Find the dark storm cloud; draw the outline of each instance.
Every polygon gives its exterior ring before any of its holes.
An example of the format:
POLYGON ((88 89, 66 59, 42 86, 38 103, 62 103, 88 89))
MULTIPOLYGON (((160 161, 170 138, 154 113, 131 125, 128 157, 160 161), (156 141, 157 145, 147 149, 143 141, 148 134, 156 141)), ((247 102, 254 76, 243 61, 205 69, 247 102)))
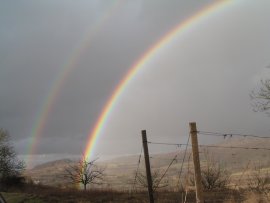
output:
MULTIPOLYGON (((107 1, 84 1, 61 0, 57 1, 6 1, 1 3, 0 14, 0 92, 1 96, 0 115, 0 126, 9 130, 19 153, 25 153, 40 111, 55 81, 72 58, 78 46, 86 47, 75 63, 70 75, 66 78, 61 89, 54 102, 39 141, 36 153, 74 153, 81 154, 84 149, 89 131, 93 128, 100 112, 116 86, 129 69, 144 52, 173 27, 212 1, 124 1, 115 7, 107 1), (88 32, 91 37, 88 45, 80 45, 88 32), (111 12, 110 16, 106 17, 111 12)), ((177 134, 185 134, 187 122, 196 118, 204 127, 208 126, 205 115, 221 129, 235 128, 234 122, 243 126, 254 122, 255 118, 244 120, 243 117, 253 115, 249 105, 248 92, 255 83, 252 79, 262 72, 259 70, 269 63, 269 30, 266 26, 269 22, 269 16, 265 10, 258 12, 265 5, 248 2, 242 9, 236 4, 227 12, 203 25, 185 36, 185 40, 177 42, 151 65, 151 71, 146 71, 132 83, 112 114, 102 136, 107 138, 98 140, 97 153, 133 153, 138 151, 134 143, 139 143, 138 135, 142 128, 149 128, 156 137, 177 140, 177 134), (229 119, 228 108, 235 112, 236 119, 229 119), (124 147, 122 151, 119 147, 114 147, 117 142, 124 147), (229 121, 225 124, 221 124, 225 117, 229 121), (217 97, 210 97, 212 91, 217 97), (239 124, 237 118, 245 121, 239 124), (242 115, 249 110, 250 114, 242 115)), ((263 133, 268 132, 264 125, 267 119, 259 117, 260 123, 257 128, 263 133)))
MULTIPOLYGON (((1 27, 0 38, 1 47, 0 51, 1 71, 1 95, 0 120, 1 126, 9 130, 14 140, 21 140, 23 146, 18 147, 23 154, 23 147, 28 147, 25 143, 30 136, 37 120, 42 107, 51 88, 61 69, 69 60, 73 51, 81 42, 87 32, 95 29, 100 19, 110 11, 111 4, 99 1, 86 2, 82 1, 75 3, 71 1, 54 1, 38 2, 34 1, 20 2, 8 2, 1 3, 1 16, 0 23, 1 27)), ((175 23, 177 19, 170 23, 162 24, 156 24, 155 19, 156 13, 152 12, 150 20, 144 21, 145 12, 140 9, 145 9, 142 2, 137 4, 130 2, 121 6, 101 27, 93 37, 89 46, 81 56, 79 61, 65 84, 52 108, 51 114, 41 137, 49 138, 54 137, 70 137, 82 134, 86 136, 90 128, 94 123, 102 107, 112 91, 128 69, 146 48, 152 44, 162 33, 175 23), (150 24, 152 29, 147 29, 150 24), (134 10, 135 5, 138 9, 134 10), (165 27, 164 31, 161 26, 165 27)))

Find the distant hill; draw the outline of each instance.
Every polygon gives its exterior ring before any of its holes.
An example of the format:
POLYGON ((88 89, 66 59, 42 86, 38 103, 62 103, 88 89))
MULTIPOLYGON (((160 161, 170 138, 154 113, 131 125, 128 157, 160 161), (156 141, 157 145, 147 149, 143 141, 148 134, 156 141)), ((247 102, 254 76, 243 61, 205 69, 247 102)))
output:
POLYGON ((34 168, 26 171, 25 174, 29 177, 35 182, 33 183, 40 183, 46 185, 60 186, 66 184, 67 182, 68 181, 63 178, 63 174, 65 173, 65 168, 69 166, 70 165, 75 164, 75 162, 69 159, 60 159, 62 160, 58 160, 49 162, 35 166, 34 168))
MULTIPOLYGON (((260 148, 270 148, 270 139, 255 139, 245 138, 237 139, 233 138, 224 140, 223 142, 215 145, 221 148, 209 147, 199 147, 202 168, 204 167, 207 160, 218 162, 232 173, 242 172, 244 168, 252 168, 256 165, 266 168, 270 168, 270 150, 235 149, 234 147, 253 148, 251 147, 260 148)), ((127 186, 132 187, 134 180, 136 168, 138 167, 139 155, 132 155, 115 158, 110 160, 97 162, 100 166, 105 168, 105 178, 104 182, 107 183, 102 187, 123 188, 127 189, 127 186)), ((39 165, 32 169, 27 171, 26 174, 32 178, 35 182, 39 182, 47 185, 66 186, 68 182, 62 177, 65 172, 65 168, 77 162, 67 159, 63 159, 39 165)), ((165 177, 167 181, 175 183, 178 179, 179 172, 182 165, 182 161, 184 157, 184 149, 173 151, 169 153, 155 154, 150 155, 150 159, 152 171, 158 170, 162 175, 177 154, 177 159, 172 164, 165 177)), ((192 161, 191 150, 190 147, 187 151, 185 161, 183 164, 183 174, 187 173, 188 167, 191 171, 192 165, 192 161)), ((139 166, 139 171, 144 172, 144 158, 142 155, 139 166)))
POLYGON ((43 164, 38 165, 33 168, 32 171, 43 170, 47 168, 48 169, 56 167, 57 168, 61 168, 66 166, 66 165, 71 163, 73 162, 75 162, 69 159, 60 159, 62 160, 58 160, 47 162, 43 164))

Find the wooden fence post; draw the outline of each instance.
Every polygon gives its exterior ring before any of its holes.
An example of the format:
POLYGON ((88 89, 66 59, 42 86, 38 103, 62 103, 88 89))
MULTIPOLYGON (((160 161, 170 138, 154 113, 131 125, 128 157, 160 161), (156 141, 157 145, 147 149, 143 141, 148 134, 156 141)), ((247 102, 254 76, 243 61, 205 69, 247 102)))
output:
POLYGON ((152 179, 150 165, 149 157, 148 146, 147 139, 146 130, 142 130, 142 140, 144 152, 145 162, 146 171, 148 186, 148 190, 150 203, 154 203, 153 190, 152 183, 152 179))
POLYGON ((194 167, 195 175, 196 196, 196 199, 197 203, 202 203, 204 202, 203 193, 202 180, 201 175, 200 162, 198 146, 197 130, 195 122, 190 122, 192 123, 189 123, 191 139, 192 143, 192 150, 194 167))

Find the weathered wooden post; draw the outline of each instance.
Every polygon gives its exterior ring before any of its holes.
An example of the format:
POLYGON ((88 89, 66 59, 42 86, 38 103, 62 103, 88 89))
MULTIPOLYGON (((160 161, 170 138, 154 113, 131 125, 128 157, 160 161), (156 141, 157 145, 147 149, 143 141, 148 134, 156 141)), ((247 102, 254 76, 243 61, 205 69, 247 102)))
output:
POLYGON ((149 157, 148 146, 147 139, 146 130, 142 130, 142 140, 144 152, 145 162, 146 171, 148 186, 148 190, 150 203, 154 203, 153 189, 152 184, 152 179, 150 165, 149 157))
POLYGON ((202 180, 201 175, 200 162, 198 146, 197 130, 195 122, 190 122, 192 123, 189 123, 190 128, 190 132, 192 144, 192 150, 194 167, 195 175, 195 179, 196 195, 196 199, 197 203, 202 203, 204 202, 203 193, 202 180))

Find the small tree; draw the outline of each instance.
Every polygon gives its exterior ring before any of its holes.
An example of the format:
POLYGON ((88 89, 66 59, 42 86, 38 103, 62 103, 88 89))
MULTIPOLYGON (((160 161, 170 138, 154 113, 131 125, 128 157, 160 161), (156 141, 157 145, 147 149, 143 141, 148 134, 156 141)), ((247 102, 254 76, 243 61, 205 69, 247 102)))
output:
POLYGON ((17 156, 15 152, 13 147, 10 142, 10 137, 7 131, 0 129, 0 185, 8 186, 9 185, 21 183, 24 180, 21 176, 22 171, 24 170, 25 166, 24 162, 17 159, 17 156))
POLYGON ((264 79, 266 80, 261 80, 261 82, 260 86, 257 90, 253 90, 250 95, 250 96, 253 101, 253 103, 252 103, 254 111, 267 112, 265 113, 270 114, 268 111, 269 111, 270 107, 270 79, 264 79))
POLYGON ((88 161, 84 156, 82 159, 75 164, 70 164, 65 170, 65 172, 64 177, 70 180, 72 183, 77 184, 82 184, 85 190, 87 189, 87 185, 90 184, 101 184, 101 182, 103 179, 103 175, 104 169, 99 168, 98 166, 94 164, 96 160, 90 161, 88 161))
MULTIPOLYGON (((152 186, 154 191, 160 188, 164 188, 168 186, 168 181, 166 179, 162 179, 161 180, 162 176, 159 170, 154 170, 152 176, 152 186)), ((143 188, 147 188, 148 186, 146 174, 139 171, 138 170, 137 176, 135 180, 136 181, 135 183, 139 185, 139 186, 143 188)))

